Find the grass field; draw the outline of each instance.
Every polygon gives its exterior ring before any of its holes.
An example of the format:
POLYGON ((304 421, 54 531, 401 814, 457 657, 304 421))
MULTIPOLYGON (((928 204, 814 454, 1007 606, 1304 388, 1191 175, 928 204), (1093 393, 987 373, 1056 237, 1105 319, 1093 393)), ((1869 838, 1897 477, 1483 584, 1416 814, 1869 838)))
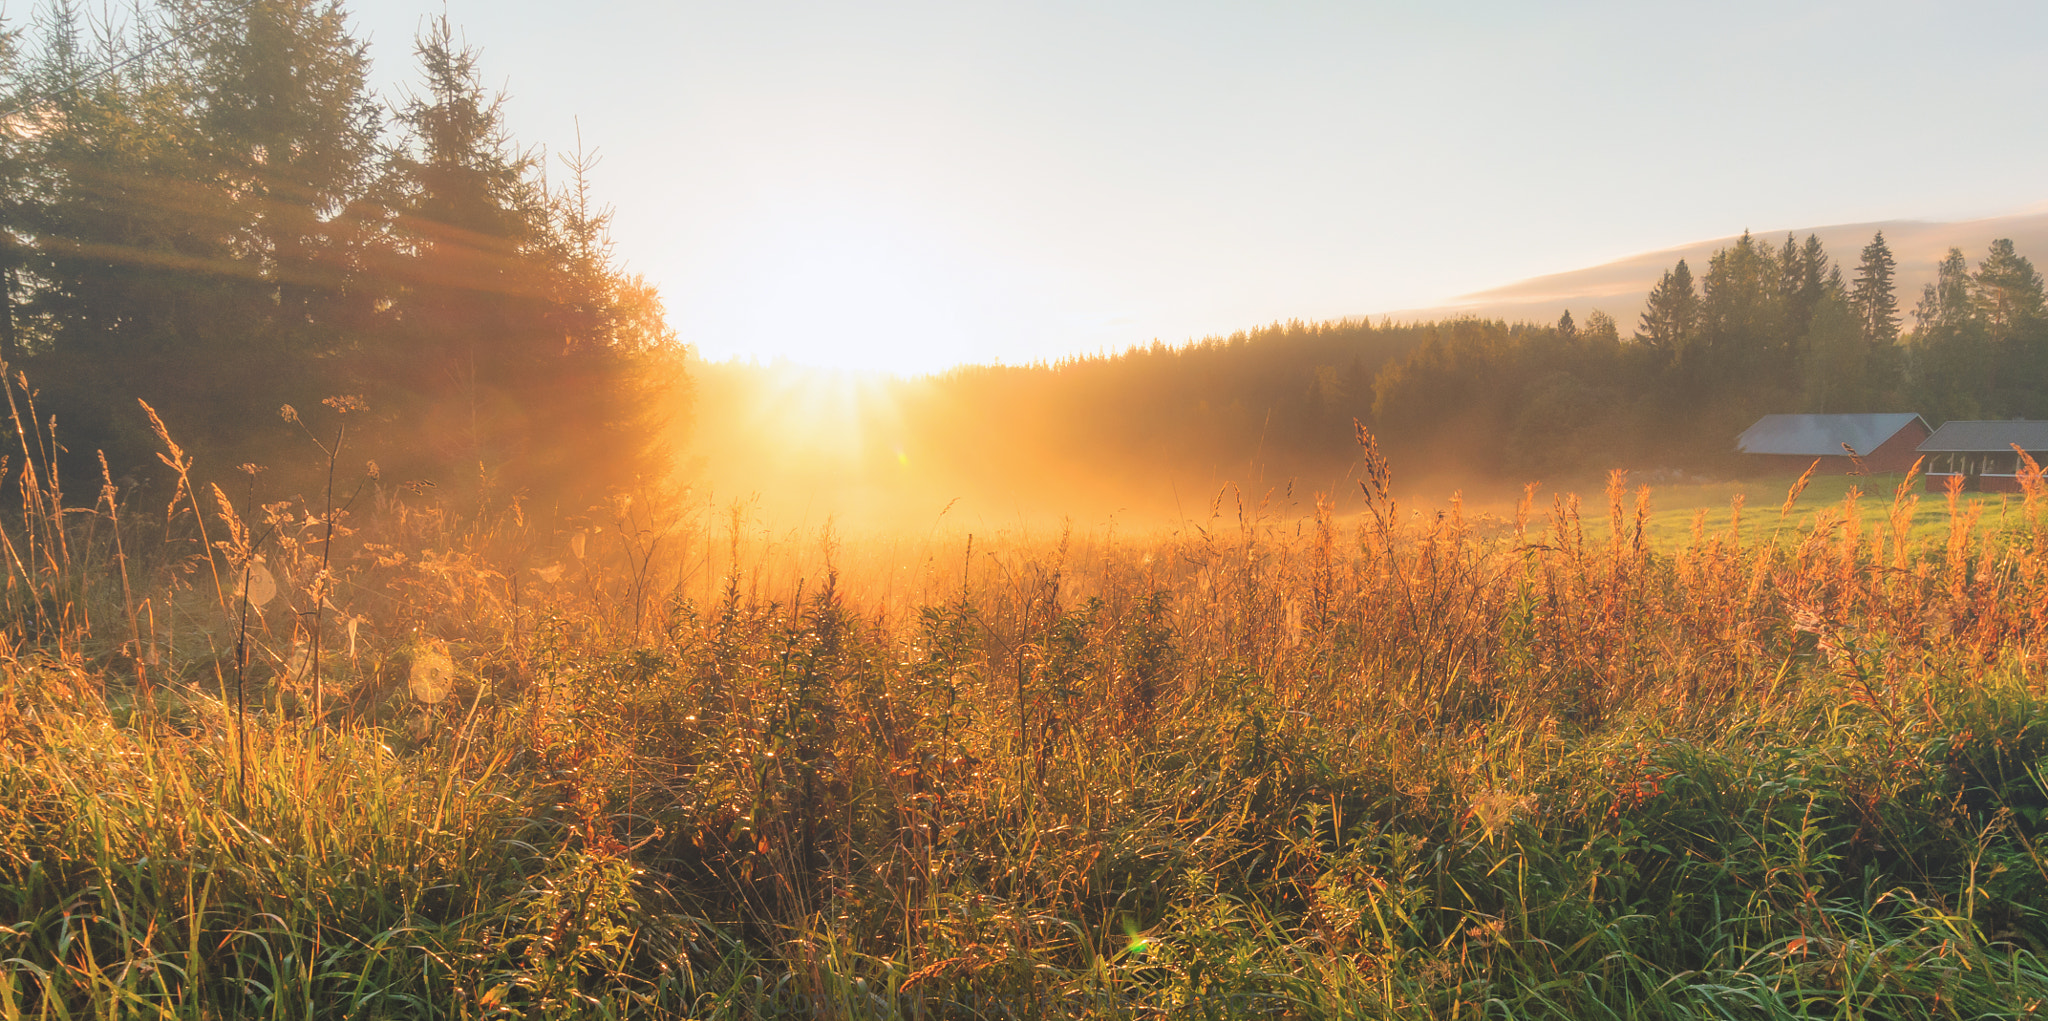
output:
MULTIPOLYGON (((1814 476, 1780 520, 1787 494, 1798 484, 1794 478, 1701 484, 1660 485, 1653 487, 1649 532, 1660 546, 1673 549, 1690 538, 1695 516, 1704 511, 1703 527, 1710 532, 1729 528, 1735 496, 1742 496, 1745 541, 1763 541, 1771 532, 1810 530, 1817 512, 1842 513, 1851 490, 1856 490, 1855 511, 1863 527, 1874 527, 1888 518, 1905 475, 1856 476, 1814 476)), ((1925 493, 1923 479, 1916 479, 1904 499, 1914 502, 1911 520, 1915 539, 1930 540, 1945 537, 1950 517, 1944 492, 1925 493)), ((2023 499, 2019 495, 1967 493, 1959 498, 1964 509, 1979 507, 1985 521, 1995 526, 2021 510, 2023 499)))
MULTIPOLYGON (((1644 534, 1655 549, 1671 553, 1691 543, 1696 525, 1704 535, 1726 535, 1738 518, 1743 543, 1756 543, 1808 534, 1815 526, 1842 527, 1852 505, 1859 529, 1887 526, 1895 509, 1908 508, 1912 536, 1919 541, 1945 540, 1952 520, 1945 491, 1926 492, 1924 477, 1915 476, 1905 493, 1899 493, 1905 474, 1865 476, 1815 475, 1803 482, 1796 475, 1707 482, 1642 481, 1634 476, 1621 476, 1628 529, 1634 529, 1638 497, 1645 498, 1644 534)), ((1537 487, 1529 496, 1527 514, 1541 517, 1560 498, 1603 508, 1611 500, 1610 481, 1537 487)), ((2002 527, 2024 508, 2022 494, 1959 493, 1958 510, 1979 515, 1986 526, 2002 527)), ((1497 536, 1511 532, 1517 509, 1514 501, 1496 501, 1468 506, 1476 535, 1497 536)), ((1413 494, 1424 497, 1408 512, 1417 519, 1450 509, 1451 502, 1428 494, 1413 494)))
POLYGON ((1779 522, 1784 491, 1754 490, 1739 535, 1725 526, 1726 487, 1655 494, 1638 533, 1633 491, 1582 507, 1555 500, 1493 526, 1390 508, 1383 465, 1369 459, 1364 515, 1267 521, 1257 507, 1165 535, 763 535, 738 511, 720 521, 641 499, 582 529, 541 535, 507 508, 454 511, 394 496, 359 508, 332 537, 313 507, 185 500, 170 519, 115 508, 58 516, 56 495, 30 482, 5 535, 7 651, 0 663, 0 1017, 807 1017, 1969 1018, 2034 1016, 2047 1001, 2048 681, 2048 495, 1952 516, 1939 499, 1893 517, 1889 495, 1866 498, 1855 529, 1814 521, 1843 494, 1819 479, 1779 522))

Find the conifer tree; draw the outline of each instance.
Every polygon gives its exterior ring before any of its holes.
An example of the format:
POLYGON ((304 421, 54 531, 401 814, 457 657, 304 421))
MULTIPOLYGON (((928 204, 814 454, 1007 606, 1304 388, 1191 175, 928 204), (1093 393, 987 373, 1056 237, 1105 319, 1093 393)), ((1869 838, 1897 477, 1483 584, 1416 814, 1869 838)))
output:
POLYGON ((1650 292, 1636 337, 1637 341, 1668 356, 1676 353, 1690 341, 1697 329, 1700 304, 1693 277, 1685 261, 1681 258, 1673 269, 1665 272, 1659 282, 1650 292))
POLYGON ((201 131, 211 172, 231 196, 230 222, 237 258, 250 264, 244 277, 258 282, 257 292, 277 313, 267 329, 276 341, 295 340, 309 322, 331 322, 335 317, 326 305, 339 297, 350 261, 339 220, 350 205, 363 197, 375 174, 381 115, 366 83, 370 65, 364 45, 348 34, 345 11, 332 0, 179 0, 174 24, 193 50, 201 131))
POLYGON ((397 113, 409 136, 386 181, 396 255, 388 270, 397 321, 371 374, 405 421, 405 433, 425 442, 414 451, 422 464, 477 466, 513 491, 586 500, 574 512, 602 499, 606 485, 654 466, 647 414, 656 397, 639 371, 673 355, 674 345, 652 287, 620 276, 610 264, 605 213, 591 209, 585 178, 590 163, 572 163, 577 185, 567 194, 550 196, 540 183, 538 157, 516 146, 503 126, 502 97, 490 97, 482 87, 476 51, 457 45, 446 18, 436 21, 416 45, 425 83, 397 113))
POLYGON ((1894 283, 1896 261, 1880 229, 1864 249, 1849 296, 1850 304, 1858 319, 1864 340, 1874 347, 1880 348, 1897 344, 1900 322, 1894 283))
POLYGON ((1970 279, 1969 286, 1978 319, 1983 325, 1990 364, 1986 387, 1999 414, 2033 415, 2048 412, 2048 312, 2044 312, 2043 279, 2028 259, 2018 254, 2011 239, 1996 239, 1970 279))
POLYGON ((2028 324, 2042 317, 2044 297, 2042 275, 2034 269, 2029 260, 2019 255, 2011 239, 1997 239, 1992 242, 1988 252, 1968 281, 1968 290, 1977 314, 1982 320, 1994 343, 2004 343, 2028 324))
POLYGON ((50 0, 26 51, 0 26, 0 360, 22 364, 44 389, 43 409, 61 415, 75 459, 105 448, 115 464, 147 464, 156 445, 133 405, 139 396, 176 419, 181 440, 210 448, 217 463, 269 459, 242 447, 274 441, 259 427, 279 405, 368 390, 384 428, 379 456, 446 476, 451 465, 483 463, 528 483, 576 480, 601 499, 600 476, 654 466, 650 410, 673 396, 651 393, 645 380, 679 380, 678 348, 652 286, 617 270, 581 164, 571 191, 550 196, 532 155, 511 145, 498 104, 479 86, 475 54, 457 46, 444 18, 419 41, 425 84, 397 110, 404 144, 386 146, 363 44, 350 36, 340 0, 156 0, 109 24, 94 23, 81 0, 50 0))
POLYGON ((1972 280, 1962 251, 1952 247, 1937 268, 1937 280, 1925 285, 1914 315, 1916 325, 1910 352, 1916 402, 1924 412, 1941 419, 1974 419, 1998 412, 1986 399, 1986 384, 1994 367, 1987 331, 1971 293, 1972 280))
POLYGON ((1803 245, 1797 243, 1793 235, 1789 234, 1779 254, 1780 274, 1779 292, 1784 304, 1784 329, 1788 337, 1795 338, 1806 334, 1814 310, 1822 298, 1830 267, 1824 249, 1816 235, 1809 235, 1803 245))
POLYGON ((1705 371, 1709 378, 1703 381, 1717 387, 1733 382, 1739 375, 1780 382, 1790 376, 1792 345, 1785 334, 1786 318, 1780 262, 1770 243, 1744 233, 1734 245, 1716 252, 1702 281, 1700 340, 1702 363, 1696 371, 1705 371))
POLYGON ((1800 345, 1804 409, 1810 413, 1862 413, 1882 410, 1878 406, 1885 398, 1873 378, 1868 345, 1862 340, 1860 322, 1841 288, 1826 289, 1814 311, 1800 345))
POLYGON ((29 149, 37 180, 26 227, 33 238, 28 271, 38 282, 18 311, 35 323, 48 404, 68 412, 74 451, 103 449, 141 461, 149 444, 146 428, 132 412, 137 397, 162 406, 190 406, 185 435, 194 442, 232 439, 260 397, 222 385, 215 344, 223 336, 244 335, 251 310, 219 285, 236 264, 225 215, 226 195, 204 170, 204 146, 194 116, 194 86, 177 39, 154 20, 137 19, 122 32, 86 22, 74 6, 58 3, 45 22, 32 78, 37 100, 24 114, 37 126, 29 149), (90 35, 100 43, 90 49, 80 41, 90 35))
POLYGON ((545 199, 531 177, 538 164, 532 154, 516 149, 503 126, 502 97, 490 97, 481 85, 476 51, 458 46, 447 17, 434 20, 414 45, 423 82, 396 112, 408 138, 389 164, 381 199, 391 211, 392 256, 382 267, 395 321, 376 343, 366 368, 374 407, 404 423, 397 435, 415 437, 420 472, 461 463, 499 470, 524 456, 514 436, 500 428, 518 418, 517 383, 535 371, 544 339, 536 326, 545 290, 534 255, 545 235, 545 199))
POLYGON ((22 271, 27 263, 28 245, 30 139, 26 110, 34 103, 23 73, 20 30, 11 28, 0 18, 0 111, 6 111, 0 118, 0 360, 18 365, 23 358, 22 324, 16 310, 22 296, 22 271))

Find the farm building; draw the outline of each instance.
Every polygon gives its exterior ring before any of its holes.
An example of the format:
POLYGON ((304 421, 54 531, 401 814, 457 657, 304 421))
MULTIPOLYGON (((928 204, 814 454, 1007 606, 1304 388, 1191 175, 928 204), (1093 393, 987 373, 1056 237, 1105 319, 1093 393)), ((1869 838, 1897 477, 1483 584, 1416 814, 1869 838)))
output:
POLYGON ((2048 420, 2008 420, 1948 421, 1919 446, 1919 452, 1926 457, 1926 485, 1929 492, 1944 491, 1951 477, 1962 476, 1965 490, 1989 492, 2020 492, 2021 460, 2014 447, 2024 450, 2038 463, 2048 461, 2048 420))
POLYGON ((1918 456, 1916 449, 1932 432, 1919 415, 1912 413, 1880 414, 1776 414, 1764 416, 1737 438, 1737 447, 1757 467, 1794 473, 1803 472, 1819 459, 1819 474, 1855 474, 1855 461, 1844 451, 1844 445, 1854 450, 1863 463, 1863 471, 1874 474, 1906 472, 1918 456))

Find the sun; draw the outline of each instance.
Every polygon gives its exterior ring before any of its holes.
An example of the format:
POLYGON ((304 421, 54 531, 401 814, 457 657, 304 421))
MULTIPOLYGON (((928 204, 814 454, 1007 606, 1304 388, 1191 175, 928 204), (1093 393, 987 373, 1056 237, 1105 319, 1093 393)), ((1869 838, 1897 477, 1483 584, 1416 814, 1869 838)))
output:
POLYGON ((1012 328, 998 310, 1014 303, 1016 281, 969 241, 901 210, 860 204, 801 203, 750 222, 746 237, 732 240, 722 261, 686 300, 687 332, 708 358, 770 356, 816 367, 911 376, 936 372, 962 362, 982 360, 989 336, 1012 328))
POLYGON ((877 460, 902 460, 895 402, 887 377, 879 372, 785 364, 763 377, 766 383, 755 396, 749 417, 751 431, 790 457, 850 470, 877 460))

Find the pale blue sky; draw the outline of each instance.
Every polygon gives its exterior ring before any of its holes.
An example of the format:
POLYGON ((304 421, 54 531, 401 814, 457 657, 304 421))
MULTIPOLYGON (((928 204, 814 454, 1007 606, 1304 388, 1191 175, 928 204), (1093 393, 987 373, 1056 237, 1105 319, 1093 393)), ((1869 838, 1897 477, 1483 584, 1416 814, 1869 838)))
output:
MULTIPOLYGON (((579 116, 585 143, 602 151, 597 190, 616 210, 619 254, 661 287, 678 330, 705 353, 910 371, 999 358, 1013 362, 1228 331, 1283 317, 1326 318, 1432 304, 1492 285, 1727 233, 1906 217, 1948 219, 2016 212, 2048 201, 2048 3, 1255 3, 897 3, 446 0, 447 13, 482 54, 485 78, 508 89, 511 126, 525 143, 570 147, 579 116)), ((410 36, 441 5, 413 0, 349 0, 387 84, 410 75, 410 36)))

